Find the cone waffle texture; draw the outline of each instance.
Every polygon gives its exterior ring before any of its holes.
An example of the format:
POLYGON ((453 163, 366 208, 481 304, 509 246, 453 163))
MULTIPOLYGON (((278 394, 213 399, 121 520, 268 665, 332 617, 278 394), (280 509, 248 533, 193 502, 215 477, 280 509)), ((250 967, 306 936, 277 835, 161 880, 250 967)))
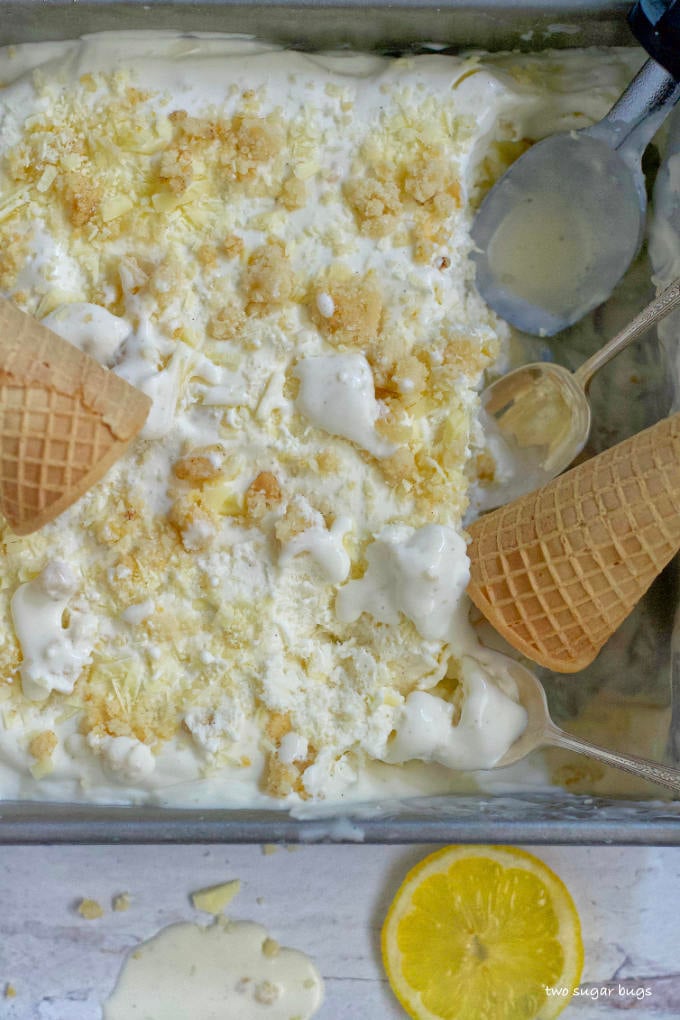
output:
POLYGON ((30 534, 58 515, 95 484, 121 455, 145 422, 151 403, 148 397, 5 300, 0 302, 0 508, 16 534, 30 534))
POLYGON ((648 587, 680 547, 680 413, 669 418, 572 469, 544 487, 480 519, 469 528, 472 540, 468 550, 471 562, 470 598, 508 642, 529 658, 557 672, 574 672, 586 667, 640 599, 648 587))

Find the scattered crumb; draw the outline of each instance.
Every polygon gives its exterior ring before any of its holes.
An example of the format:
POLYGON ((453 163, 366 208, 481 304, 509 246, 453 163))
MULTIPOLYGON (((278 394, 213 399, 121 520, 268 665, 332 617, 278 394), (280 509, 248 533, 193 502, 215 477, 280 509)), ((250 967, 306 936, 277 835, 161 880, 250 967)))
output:
POLYGON ((345 197, 357 220, 360 229, 369 236, 379 238, 388 235, 394 228, 402 211, 402 206, 398 187, 391 181, 382 181, 375 178, 365 176, 351 180, 344 186, 345 197))
POLYGON ((284 207, 290 211, 304 207, 307 199, 307 190, 305 182, 295 177, 291 177, 282 184, 279 200, 284 207))
POLYGON ((282 494, 279 483, 275 475, 267 471, 259 473, 249 487, 245 494, 244 504, 247 513, 255 520, 261 520, 263 516, 281 502, 282 494))
POLYGON ((174 463, 173 470, 176 477, 196 486, 219 477, 223 456, 221 448, 217 446, 207 446, 191 450, 174 463))
POLYGON ((255 988, 253 995, 255 1002, 264 1005, 273 1005, 281 996, 283 991, 280 985, 275 984, 267 980, 258 983, 255 988))
POLYGON ((273 240, 270 244, 259 247, 250 256, 243 278, 242 284, 249 314, 267 314, 286 303, 293 293, 295 277, 287 257, 283 244, 273 240))
POLYGON ((232 304, 221 305, 214 313, 209 321, 207 328, 207 334, 215 340, 225 341, 234 340, 243 329, 246 320, 243 312, 237 304, 232 304))
POLYGON ((29 751, 32 756, 38 760, 43 760, 50 757, 56 748, 58 742, 56 734, 50 730, 46 730, 33 737, 29 744, 29 751))
POLYGON ((263 855, 272 855, 276 853, 280 849, 279 845, 272 843, 262 844, 262 851, 263 855))
POLYGON ((241 236, 234 234, 229 234, 223 239, 222 246, 222 250, 227 257, 232 258, 240 257, 243 253, 244 249, 244 243, 241 236))
POLYGON ((11 982, 6 982, 4 989, 4 997, 8 999, 16 997, 17 993, 15 986, 11 982))
POLYGON ((275 939, 267 938, 263 944, 262 950, 264 955, 269 958, 272 958, 278 955, 280 951, 280 944, 275 939))
POLYGON ((276 753, 271 753, 267 756, 261 781, 263 789, 272 796, 281 799, 286 798, 291 792, 299 790, 301 773, 297 763, 289 764, 282 762, 276 753))
POLYGON ((381 295, 373 275, 369 272, 366 276, 351 275, 344 279, 318 280, 311 289, 308 307, 312 319, 323 336, 333 345, 362 347, 377 344, 383 308, 381 295), (321 311, 318 306, 317 296, 321 292, 328 300, 321 311), (333 305, 331 315, 326 314, 333 305))
MULTIPOLYGON (((276 537, 281 545, 291 541, 295 536, 319 524, 323 525, 323 520, 318 512, 303 498, 295 496, 288 504, 282 517, 277 521, 274 529, 276 537)), ((277 719, 284 718, 281 713, 273 712, 267 725, 267 733, 270 738, 275 741, 279 739, 292 728, 289 717, 285 716, 287 720, 287 727, 279 732, 272 731, 272 726, 278 726, 277 719)))
POLYGON ((87 920, 92 920, 100 918, 104 915, 104 909, 98 901, 91 899, 85 898, 80 901, 77 910, 81 917, 87 920))
POLYGON ((63 187, 63 199, 70 222, 76 228, 84 226, 92 220, 100 209, 101 195, 99 187, 82 174, 73 172, 65 175, 65 179, 63 187))
POLYGON ((286 713, 276 712, 271 712, 266 725, 266 731, 267 735, 274 744, 278 745, 283 737, 291 731, 292 727, 290 716, 286 713))
POLYGON ((236 879, 225 883, 203 889, 193 893, 191 897, 194 908, 218 916, 237 894, 240 890, 241 884, 240 880, 236 879))
POLYGON ((114 911, 119 912, 127 911, 131 904, 131 897, 128 892, 124 892, 117 895, 113 898, 112 905, 114 911))
POLYGON ((184 549, 188 552, 194 552, 203 550, 209 546, 217 533, 216 520, 215 516, 201 499, 200 494, 193 491, 180 495, 172 505, 169 515, 169 520, 179 531, 184 549))
POLYGON ((196 250, 196 255, 199 262, 204 268, 212 269, 216 267, 218 251, 215 245, 206 243, 199 246, 196 250))

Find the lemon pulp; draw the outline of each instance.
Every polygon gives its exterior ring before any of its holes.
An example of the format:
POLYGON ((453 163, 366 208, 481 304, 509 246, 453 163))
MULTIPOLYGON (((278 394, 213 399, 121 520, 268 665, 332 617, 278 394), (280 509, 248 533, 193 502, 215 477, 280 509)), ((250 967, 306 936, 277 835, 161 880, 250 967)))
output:
POLYGON ((562 881, 539 859, 514 847, 448 847, 425 859, 407 875, 392 904, 383 928, 383 958, 390 983, 406 1011, 417 1020, 551 1020, 564 1009, 580 979, 583 957, 579 920, 572 899, 562 881))

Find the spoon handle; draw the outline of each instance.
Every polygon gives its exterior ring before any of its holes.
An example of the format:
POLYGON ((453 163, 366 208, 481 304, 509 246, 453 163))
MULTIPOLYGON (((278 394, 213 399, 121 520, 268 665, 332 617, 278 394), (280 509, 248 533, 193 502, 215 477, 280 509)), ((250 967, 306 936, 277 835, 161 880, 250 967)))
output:
POLYGON ((579 367, 574 373, 575 380, 585 389, 596 372, 609 362, 631 343, 643 334, 653 325, 664 318, 680 304, 680 278, 678 278, 648 304, 624 329, 579 367))
POLYGON ((549 745, 571 750, 599 761, 607 765, 620 769, 638 777, 663 786, 677 794, 680 794, 680 769, 636 756, 621 754, 601 747, 583 739, 570 735, 553 725, 544 733, 544 740, 549 745))
POLYGON ((584 133, 598 139, 619 152, 631 165, 639 167, 641 158, 645 148, 680 98, 680 89, 677 79, 653 59, 648 59, 625 91, 603 119, 591 127, 584 129, 584 133))

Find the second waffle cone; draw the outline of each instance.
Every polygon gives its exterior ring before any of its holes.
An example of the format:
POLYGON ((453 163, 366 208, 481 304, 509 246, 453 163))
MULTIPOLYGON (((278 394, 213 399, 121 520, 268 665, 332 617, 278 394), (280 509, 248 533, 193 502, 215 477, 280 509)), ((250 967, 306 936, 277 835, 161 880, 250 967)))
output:
POLYGON ((468 550, 471 563, 470 597, 493 626, 515 648, 534 661, 556 672, 578 672, 590 663, 680 547, 680 414, 676 414, 563 474, 544 487, 479 519, 469 529, 472 540, 468 550))

